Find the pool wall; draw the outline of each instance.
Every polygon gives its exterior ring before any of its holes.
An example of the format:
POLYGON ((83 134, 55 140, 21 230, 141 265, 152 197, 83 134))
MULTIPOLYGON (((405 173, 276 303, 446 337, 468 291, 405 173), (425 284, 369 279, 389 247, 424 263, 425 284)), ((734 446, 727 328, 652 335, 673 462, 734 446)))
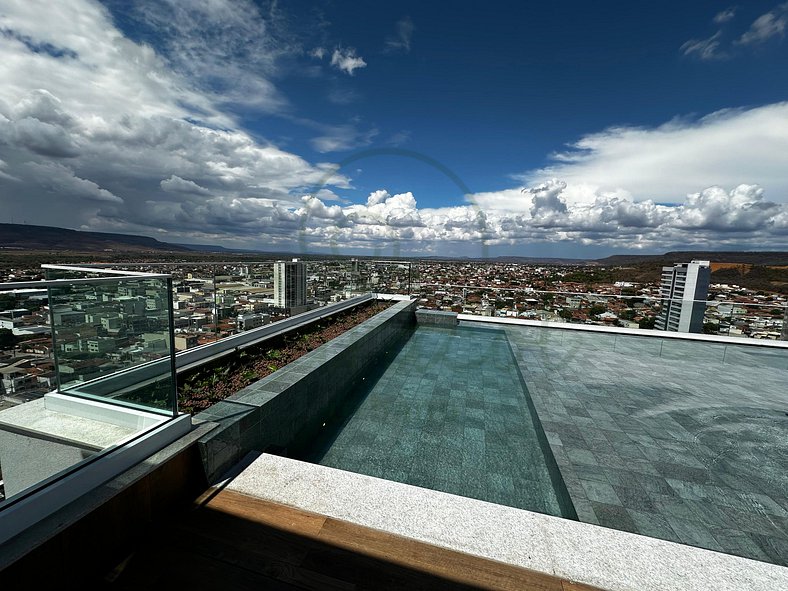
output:
POLYGON ((245 388, 194 417, 196 423, 210 421, 220 425, 199 441, 200 451, 208 480, 213 482, 252 450, 282 452, 317 434, 348 395, 354 391, 370 369, 402 345, 415 325, 415 301, 400 301, 372 318, 300 358, 283 368, 245 388))
POLYGON ((543 453, 552 484, 556 494, 562 515, 568 519, 578 520, 578 516, 560 469, 549 442, 533 400, 519 366, 513 347, 507 335, 506 341, 513 363, 516 368, 521 384, 540 447, 543 453))

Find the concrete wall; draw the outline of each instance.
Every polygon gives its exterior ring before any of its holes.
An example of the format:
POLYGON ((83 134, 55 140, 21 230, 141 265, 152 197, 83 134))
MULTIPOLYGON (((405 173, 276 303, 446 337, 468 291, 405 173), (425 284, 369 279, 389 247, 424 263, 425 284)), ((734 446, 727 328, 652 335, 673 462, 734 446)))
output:
POLYGON ((209 481, 214 481, 251 451, 280 450, 290 449, 318 433, 324 423, 331 419, 334 412, 374 368, 389 356, 393 356, 409 335, 415 323, 415 302, 402 301, 279 370, 194 417, 196 423, 207 421, 218 423, 219 427, 199 440, 200 451, 209 481))

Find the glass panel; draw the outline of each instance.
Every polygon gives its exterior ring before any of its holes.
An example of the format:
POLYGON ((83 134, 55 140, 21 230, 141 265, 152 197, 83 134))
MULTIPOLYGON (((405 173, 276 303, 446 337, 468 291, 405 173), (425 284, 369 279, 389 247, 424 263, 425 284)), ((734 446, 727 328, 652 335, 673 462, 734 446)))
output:
POLYGON ((2 397, 0 409, 31 400, 56 389, 56 382, 46 290, 23 289, 25 290, 0 291, 0 393, 2 397))
POLYGON ((174 359, 171 354, 171 287, 168 277, 134 276, 115 276, 118 270, 46 269, 47 284, 0 284, 0 500, 3 508, 30 491, 155 426, 176 414, 174 359))
POLYGON ((170 295, 166 278, 115 278, 89 283, 77 283, 51 287, 49 292, 54 339, 56 369, 60 391, 121 401, 155 409, 172 409, 174 388, 170 360, 170 295), (146 368, 132 373, 129 369, 148 364, 146 368))
POLYGON ((788 326, 785 319, 788 312, 784 297, 777 294, 758 296, 739 297, 735 300, 714 299, 706 300, 693 300, 660 298, 649 287, 638 290, 622 288, 620 294, 539 290, 528 288, 499 287, 494 285, 439 283, 419 283, 413 280, 410 284, 419 299, 419 306, 430 309, 447 310, 472 315, 615 327, 629 329, 648 329, 760 339, 788 340, 788 326))

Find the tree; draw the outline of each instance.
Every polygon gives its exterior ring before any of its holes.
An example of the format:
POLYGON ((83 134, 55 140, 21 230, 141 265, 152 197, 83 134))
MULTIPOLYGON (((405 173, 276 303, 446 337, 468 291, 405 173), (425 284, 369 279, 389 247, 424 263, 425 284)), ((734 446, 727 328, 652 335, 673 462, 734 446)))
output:
POLYGON ((3 328, 5 329, 0 329, 0 349, 9 349, 13 348, 16 344, 16 338, 14 335, 12 330, 3 328))
POLYGON ((597 316, 605 312, 607 308, 603 305, 597 304, 593 304, 589 310, 589 315, 592 316, 597 316))
POLYGON ((573 318, 573 314, 571 310, 565 309, 561 309, 559 312, 559 316, 565 320, 569 320, 573 318))
POLYGON ((12 294, 0 294, 0 312, 13 309, 16 307, 16 297, 12 294))
POLYGON ((709 322, 704 322, 703 327, 703 333, 708 334, 719 334, 719 323, 709 322))
POLYGON ((639 328, 642 329, 650 330, 654 329, 655 323, 656 318, 652 316, 653 317, 643 317, 639 322, 639 328))

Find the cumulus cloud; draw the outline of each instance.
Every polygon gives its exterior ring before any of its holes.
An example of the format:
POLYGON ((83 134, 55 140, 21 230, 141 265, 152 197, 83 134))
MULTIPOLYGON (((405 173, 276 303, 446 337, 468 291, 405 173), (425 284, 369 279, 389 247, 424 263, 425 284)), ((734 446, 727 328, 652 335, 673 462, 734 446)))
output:
POLYGON ((775 199, 788 202, 788 177, 783 173, 788 152, 788 103, 777 103, 749 109, 733 109, 716 112, 696 120, 676 120, 657 127, 616 127, 582 137, 564 152, 553 155, 553 163, 543 168, 527 172, 517 178, 530 186, 557 177, 568 184, 563 197, 570 201, 587 199, 594 191, 615 192, 632 196, 636 200, 651 198, 661 201, 673 201, 700 188, 712 186, 737 186, 744 182, 761 185, 775 199))
POLYGON ((411 41, 414 29, 414 25, 412 20, 406 16, 399 20, 396 25, 396 34, 386 37, 385 44, 385 50, 388 52, 400 52, 409 53, 411 48, 411 41))
MULTIPOLYGON (((0 35, 0 149, 3 159, 0 168, 0 203, 7 218, 29 219, 34 211, 38 223, 112 231, 167 232, 181 240, 191 235, 254 236, 256 240, 292 238, 303 186, 348 187, 348 181, 328 164, 312 165, 299 156, 254 138, 238 128, 211 91, 176 62, 175 50, 160 56, 151 47, 122 36, 107 9, 92 0, 73 0, 45 6, 30 2, 5 5, 0 20, 0 29, 9 33, 0 35)), ((181 43, 179 51, 202 59, 204 45, 187 48, 176 30, 173 45, 181 43)), ((209 17, 224 2, 196 4, 197 20, 209 17)), ((238 19, 220 11, 213 24, 219 28, 238 19)), ((175 28, 191 31, 198 25, 193 21, 172 23, 175 28)), ((232 45, 252 34, 248 27, 230 39, 232 45)), ((259 72, 264 75, 266 58, 259 55, 259 72)), ((150 13, 146 22, 154 22, 161 15, 150 13)), ((181 10, 177 6, 168 4, 168 10, 181 10)))
POLYGON ((357 55, 355 48, 340 48, 335 49, 332 54, 331 61, 331 65, 338 69, 352 76, 355 70, 368 66, 364 59, 357 55))
POLYGON ((41 186, 51 193, 58 195, 63 195, 102 202, 123 203, 123 199, 117 196, 90 180, 78 177, 71 168, 57 163, 43 163, 29 162, 24 166, 32 172, 31 177, 41 186))
POLYGON ((317 197, 304 198, 305 206, 296 213, 302 217, 301 232, 326 244, 357 246, 405 245, 409 248, 429 252, 437 245, 514 245, 567 243, 599 246, 614 249, 664 249, 673 247, 724 248, 727 244, 739 247, 756 246, 768 241, 776 248, 788 244, 788 207, 765 199, 764 189, 756 185, 738 185, 729 190, 715 185, 685 196, 681 203, 673 205, 660 204, 650 199, 638 202, 620 193, 587 190, 584 200, 569 200, 567 184, 557 178, 538 185, 509 191, 496 203, 492 193, 481 195, 489 207, 479 207, 477 195, 469 196, 469 205, 437 208, 420 208, 411 192, 393 195, 383 189, 370 193, 365 204, 326 207, 317 197), (519 208, 506 207, 505 201, 517 197, 523 202, 519 208))
MULTIPOLYGON (((330 162, 315 164, 243 131, 225 107, 232 94, 219 96, 219 89, 229 78, 206 79, 182 62, 188 56, 209 61, 206 73, 230 62, 255 30, 265 40, 251 46, 260 51, 252 75, 263 86, 254 100, 269 101, 270 112, 284 107, 280 96, 263 88, 277 70, 277 49, 266 55, 269 31, 277 25, 268 17, 241 22, 246 3, 227 4, 224 0, 198 2, 189 22, 176 22, 161 51, 122 35, 106 7, 89 0, 73 0, 40 6, 30 2, 8 4, 0 18, 0 46, 0 63, 0 208, 9 218, 29 219, 34 211, 37 223, 155 235, 175 242, 216 242, 237 246, 292 249, 302 239, 308 249, 334 245, 371 249, 396 247, 408 252, 447 252, 476 243, 511 245, 571 243, 603 245, 611 249, 666 249, 674 245, 722 248, 728 245, 788 248, 788 181, 783 173, 788 145, 788 103, 714 113, 698 120, 676 120, 654 128, 616 127, 585 136, 554 157, 549 166, 522 174, 516 187, 466 196, 466 202, 452 207, 424 208, 412 192, 372 191, 363 203, 350 203, 341 192, 351 184, 330 162), (187 41, 210 21, 218 28, 240 26, 213 58, 203 40, 187 41)), ((369 144, 378 132, 356 120, 337 126, 300 120, 316 134, 312 145, 323 153, 369 144)), ((181 15, 178 3, 164 2, 161 7, 146 5, 145 26, 164 26, 164 14, 181 15)), ((341 64, 345 56, 364 62, 352 52, 343 50, 334 66, 350 74, 362 65, 341 64)))
POLYGON ((4 178, 6 180, 14 181, 19 182, 20 179, 11 175, 3 170, 8 168, 8 164, 2 160, 0 160, 0 178, 4 178))
POLYGON ((171 175, 170 178, 161 181, 160 186, 164 191, 174 193, 183 193, 193 195, 210 195, 211 191, 203 187, 202 187, 193 181, 187 180, 175 175, 171 175))

